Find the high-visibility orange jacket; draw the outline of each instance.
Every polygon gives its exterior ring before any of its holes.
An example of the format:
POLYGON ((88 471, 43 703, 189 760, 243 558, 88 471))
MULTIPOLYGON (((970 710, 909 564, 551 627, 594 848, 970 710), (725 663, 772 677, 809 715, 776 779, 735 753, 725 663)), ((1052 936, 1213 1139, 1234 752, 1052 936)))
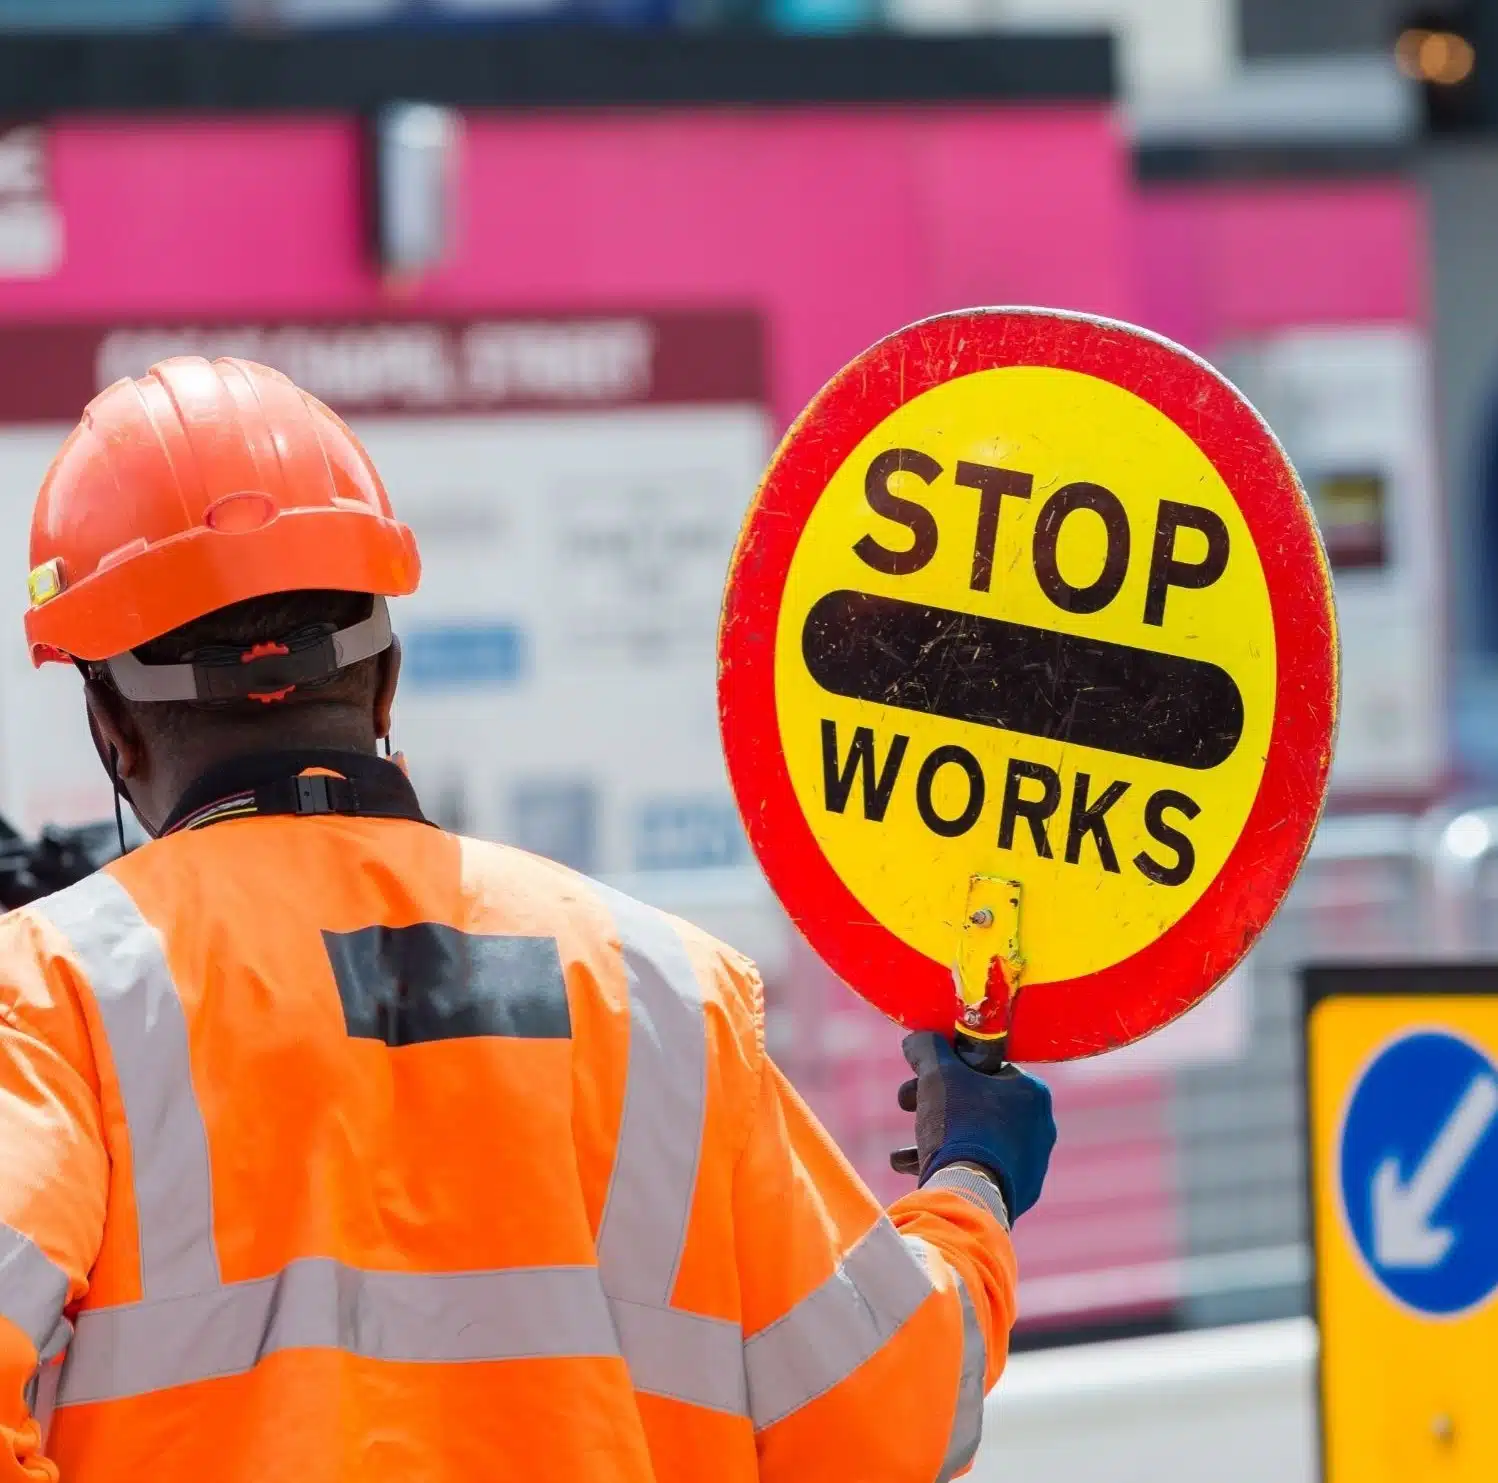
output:
POLYGON ((63 892, 0 919, 0 1478, 92 1483, 296 1479, 303 1483, 645 1483, 649 1480, 928 1483, 963 1470, 977 1442, 983 1395, 1002 1367, 1014 1302, 1014 1259, 993 1187, 963 1169, 882 1211, 764 1052, 762 991, 753 965, 694 929, 545 861, 410 820, 329 815, 238 818, 166 836, 63 892))

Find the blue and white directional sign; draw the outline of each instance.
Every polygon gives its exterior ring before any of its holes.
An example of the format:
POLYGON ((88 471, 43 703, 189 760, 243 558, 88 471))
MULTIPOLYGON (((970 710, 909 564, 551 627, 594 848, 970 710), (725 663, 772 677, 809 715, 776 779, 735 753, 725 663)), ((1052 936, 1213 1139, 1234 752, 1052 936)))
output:
POLYGON ((1374 1277, 1393 1298, 1417 1312, 1434 1316, 1454 1316, 1482 1304, 1498 1291, 1498 1066, 1471 1041, 1446 1031, 1416 1030, 1391 1041, 1369 1062, 1352 1091, 1338 1137, 1337 1176, 1344 1213, 1358 1250, 1374 1277))
POLYGON ((1498 963, 1408 962, 1311 966, 1304 971, 1306 1122, 1319 1352, 1322 1483, 1498 1483, 1498 1426, 1493 1363, 1498 1353, 1498 963))

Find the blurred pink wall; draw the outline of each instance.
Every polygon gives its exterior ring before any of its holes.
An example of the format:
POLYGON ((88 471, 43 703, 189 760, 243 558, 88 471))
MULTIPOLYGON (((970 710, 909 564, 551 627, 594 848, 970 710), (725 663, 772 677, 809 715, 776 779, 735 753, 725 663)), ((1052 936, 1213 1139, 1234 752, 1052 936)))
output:
POLYGON ((768 318, 776 412, 786 421, 838 365, 879 335, 923 314, 979 302, 1056 303, 1124 316, 1136 312, 1127 250, 1131 193, 1127 149, 1104 107, 865 111, 838 109, 472 118, 464 145, 462 228, 454 261, 410 299, 388 297, 364 258, 356 126, 344 119, 62 121, 53 129, 53 181, 66 221, 66 263, 57 275, 39 283, 0 283, 0 316, 15 318, 351 314, 453 309, 729 304, 761 308, 768 318))
POLYGON ((820 109, 472 117, 464 146, 461 226, 453 262, 409 299, 386 294, 365 258, 357 127, 347 119, 62 120, 52 130, 52 180, 67 224, 64 268, 43 282, 0 282, 0 316, 16 319, 389 314, 400 311, 732 304, 761 308, 769 325, 776 412, 785 421, 840 363, 882 333, 923 314, 976 303, 1043 303, 1132 317, 1200 349, 1273 324, 1425 318, 1424 206, 1416 187, 1398 180, 1134 186, 1125 142, 1106 108, 1083 106, 878 110, 820 109))
POLYGON ((1284 326, 1385 321, 1424 324, 1427 317, 1428 279, 1425 200, 1415 183, 1389 178, 1357 181, 1310 181, 1152 186, 1139 190, 1133 212, 1134 250, 1139 267, 1137 304, 1143 323, 1208 355, 1227 338, 1284 326))

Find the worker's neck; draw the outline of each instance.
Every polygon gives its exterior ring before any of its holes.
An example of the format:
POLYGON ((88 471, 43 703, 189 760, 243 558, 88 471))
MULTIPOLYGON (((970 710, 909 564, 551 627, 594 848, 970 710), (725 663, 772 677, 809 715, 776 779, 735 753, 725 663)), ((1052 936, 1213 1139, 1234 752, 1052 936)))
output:
POLYGON ((208 775, 273 754, 306 751, 341 751, 375 755, 376 741, 369 721, 360 726, 356 719, 346 726, 279 727, 268 735, 259 727, 255 736, 197 738, 192 745, 177 745, 151 758, 153 764, 139 784, 129 789, 138 814, 149 829, 157 832, 187 792, 208 775))

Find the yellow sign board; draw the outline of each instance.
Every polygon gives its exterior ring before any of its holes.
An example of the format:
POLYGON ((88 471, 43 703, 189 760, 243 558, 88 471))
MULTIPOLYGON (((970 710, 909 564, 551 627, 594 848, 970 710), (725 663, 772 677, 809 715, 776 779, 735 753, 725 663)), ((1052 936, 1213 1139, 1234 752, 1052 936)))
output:
POLYGON ((1305 1066, 1317 1318, 1321 1337, 1321 1401, 1324 1483, 1489 1483, 1498 1478, 1498 967, 1410 966, 1311 968, 1306 973, 1305 1066))
POLYGON ((1336 642, 1329 573, 1303 490, 1271 431, 1231 385, 1191 353, 1135 327, 1052 310, 968 310, 912 325, 865 351, 828 384, 787 433, 748 512, 732 565, 720 633, 720 711, 728 770, 754 851, 793 920, 838 975, 902 1024, 1006 1041, 1016 1059, 1051 1060, 1098 1053, 1151 1033, 1199 1000, 1232 969, 1276 909, 1303 857, 1324 797, 1336 715, 1336 642))

